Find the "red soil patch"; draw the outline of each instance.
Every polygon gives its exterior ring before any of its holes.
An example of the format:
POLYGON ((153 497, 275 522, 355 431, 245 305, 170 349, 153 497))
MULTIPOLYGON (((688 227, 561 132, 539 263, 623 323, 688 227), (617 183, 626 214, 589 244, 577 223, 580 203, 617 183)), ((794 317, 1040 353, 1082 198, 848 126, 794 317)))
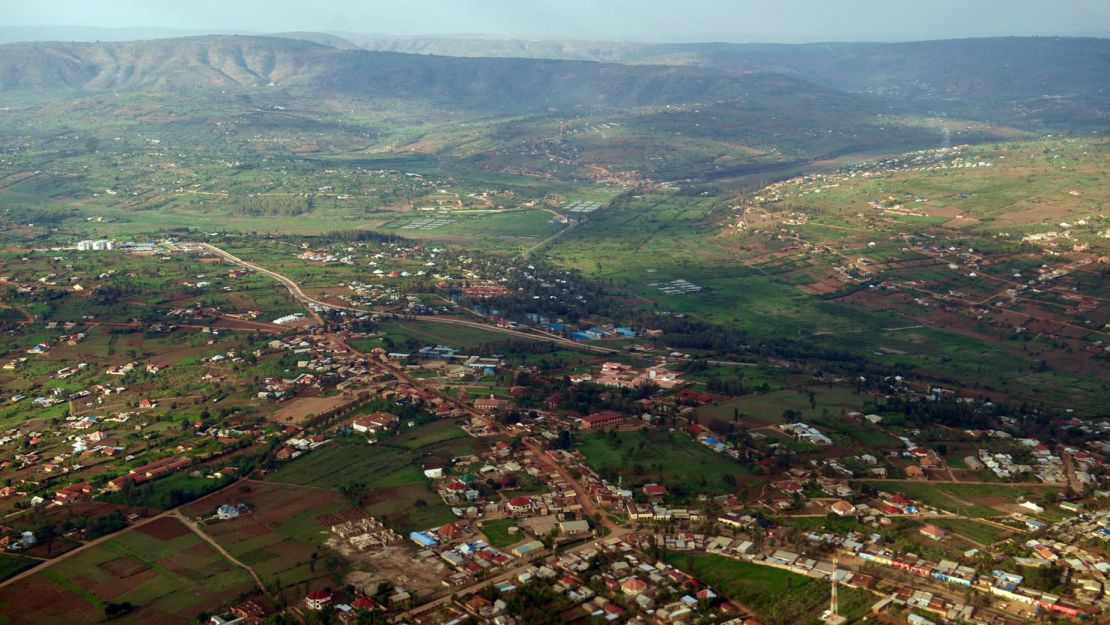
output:
POLYGON ((100 567, 112 575, 118 578, 125 578, 137 574, 142 571, 147 569, 146 565, 142 563, 130 556, 125 555, 119 558, 101 564, 100 567))
POLYGON ((357 397, 351 396, 338 395, 331 397, 303 397, 297 398, 285 404, 271 416, 273 420, 282 423, 291 423, 296 424, 305 420, 311 415, 318 415, 347 404, 356 401, 357 397))
POLYGON ((165 541, 189 534, 189 530, 181 523, 175 519, 167 517, 163 517, 141 526, 136 530, 159 540, 165 541))
MULTIPOLYGON (((90 618, 81 618, 93 608, 78 595, 58 585, 42 575, 33 575, 0 590, 0 603, 3 607, 4 616, 16 625, 43 623, 70 623, 91 622, 90 618)), ((94 615, 99 618, 103 613, 94 615)))
POLYGON ((157 577, 158 573, 152 569, 144 569, 128 576, 87 585, 86 588, 94 595, 105 600, 111 600, 124 594, 148 581, 157 577))

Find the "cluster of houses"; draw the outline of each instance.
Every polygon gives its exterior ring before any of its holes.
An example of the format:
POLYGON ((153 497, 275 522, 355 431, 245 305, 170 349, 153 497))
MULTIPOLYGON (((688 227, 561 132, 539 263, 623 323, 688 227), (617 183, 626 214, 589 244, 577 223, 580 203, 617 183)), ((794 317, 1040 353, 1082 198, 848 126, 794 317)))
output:
MULTIPOLYGON (((441 362, 441 366, 453 365, 457 367, 462 367, 463 372, 474 372, 484 375, 492 375, 505 364, 504 358, 497 356, 486 357, 475 355, 462 354, 458 349, 443 345, 436 345, 432 346, 425 346, 413 353, 399 352, 388 353, 388 357, 392 360, 419 362, 426 366, 441 362)), ((452 371, 448 371, 448 376, 452 375, 452 371)))
MULTIPOLYGON (((467 616, 480 622, 501 625, 525 625, 509 611, 509 602, 520 586, 542 580, 575 607, 565 615, 569 618, 577 617, 605 623, 680 624, 692 622, 708 610, 723 622, 738 625, 743 622, 741 609, 720 596, 704 583, 666 563, 646 560, 638 554, 633 543, 620 539, 608 539, 595 545, 562 553, 553 562, 532 565, 510 579, 494 585, 493 589, 458 599, 461 623, 467 616)), ((749 620, 750 625, 759 625, 755 620, 749 620)))
POLYGON ((516 546, 511 555, 489 545, 485 540, 475 537, 466 522, 455 522, 428 530, 411 532, 408 537, 421 550, 417 559, 430 561, 436 559, 448 564, 455 571, 442 581, 449 587, 461 586, 486 577, 512 564, 517 558, 534 555, 543 549, 543 544, 536 541, 516 546))
POLYGON ((257 358, 267 353, 290 353, 297 356, 296 368, 300 373, 292 377, 267 377, 262 382, 262 387, 257 394, 258 398, 278 400, 288 399, 306 388, 322 389, 326 387, 346 390, 358 384, 369 384, 379 377, 364 359, 345 351, 333 349, 324 335, 309 333, 283 339, 275 339, 269 342, 266 349, 255 352, 257 358))
POLYGON ((831 439, 815 427, 801 422, 789 423, 778 425, 780 430, 797 440, 807 443, 820 446, 832 445, 831 439))
POLYGON ((126 483, 140 484, 175 472, 191 464, 192 460, 186 457, 168 456, 167 457, 133 468, 126 474, 108 481, 104 488, 110 492, 117 492, 123 489, 126 483))
POLYGON ((981 575, 973 568, 948 560, 932 562, 910 553, 896 555, 887 550, 864 548, 853 554, 860 559, 914 575, 933 579, 947 584, 966 588, 1030 606, 1068 616, 1078 616, 1084 611, 1079 606, 1059 597, 1022 586, 1023 576, 995 569, 990 576, 981 575))
POLYGON ((1057 566, 1067 570, 1067 580, 1078 601, 1103 610, 1110 609, 1110 562, 1097 550, 1091 549, 1088 543, 1103 545, 1110 544, 1110 511, 1104 509, 1088 511, 1076 510, 1078 514, 1050 526, 1037 538, 1026 541, 1025 546, 1031 556, 1018 562, 1030 567, 1057 566))
POLYGON ((508 442, 496 441, 490 450, 478 456, 456 457, 449 475, 437 469, 435 488, 445 503, 451 506, 457 516, 465 518, 508 516, 515 517, 549 517, 553 522, 559 519, 573 518, 581 513, 581 505, 573 488, 557 473, 546 473, 536 462, 531 451, 524 449, 514 450, 508 442), (538 494, 513 494, 525 480, 543 491, 538 494), (482 494, 490 492, 491 486, 495 494, 492 499, 482 494))
POLYGON ((640 370, 627 364, 616 362, 605 362, 602 366, 599 376, 591 381, 599 385, 618 388, 637 388, 650 384, 665 389, 670 389, 685 383, 678 373, 670 371, 665 365, 659 365, 640 370))

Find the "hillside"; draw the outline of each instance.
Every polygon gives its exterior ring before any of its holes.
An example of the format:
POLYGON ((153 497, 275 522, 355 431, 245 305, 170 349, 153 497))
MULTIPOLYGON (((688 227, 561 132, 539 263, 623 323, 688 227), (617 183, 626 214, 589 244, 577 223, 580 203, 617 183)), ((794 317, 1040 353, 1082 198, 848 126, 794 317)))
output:
POLYGON ((575 61, 430 57, 406 54, 339 49, 301 39, 235 36, 190 38, 121 43, 50 43, 0 45, 0 89, 13 94, 64 91, 80 94, 110 91, 161 91, 277 88, 318 97, 318 92, 367 98, 391 98, 424 102, 453 109, 480 109, 483 113, 638 107, 732 99, 757 94, 768 86, 778 88, 785 83, 798 90, 818 89, 797 79, 763 73, 733 74, 706 68, 631 66, 575 61))
POLYGON ((626 65, 589 61, 507 58, 468 58, 343 49, 306 40, 313 33, 291 33, 286 37, 218 36, 120 43, 43 43, 0 45, 0 97, 31 108, 11 113, 10 126, 26 131, 19 119, 54 119, 68 127, 93 127, 113 138, 125 128, 200 147, 216 141, 246 149, 292 145, 299 149, 393 151, 440 155, 491 170, 580 179, 609 179, 612 172, 622 180, 732 178, 855 152, 895 151, 998 138, 997 129, 948 119, 925 119, 909 107, 884 98, 836 90, 781 73, 732 71, 683 65, 626 65))
POLYGON ((882 96, 914 106, 956 115, 971 115, 991 121, 1022 122, 1029 126, 1103 124, 1110 118, 1110 97, 1106 77, 1110 75, 1110 40, 1089 38, 1019 38, 1014 37, 893 43, 767 44, 640 44, 607 42, 456 39, 355 39, 356 43, 373 50, 445 55, 574 59, 633 64, 657 64, 699 66, 731 71, 766 71, 795 76, 833 89, 882 96))

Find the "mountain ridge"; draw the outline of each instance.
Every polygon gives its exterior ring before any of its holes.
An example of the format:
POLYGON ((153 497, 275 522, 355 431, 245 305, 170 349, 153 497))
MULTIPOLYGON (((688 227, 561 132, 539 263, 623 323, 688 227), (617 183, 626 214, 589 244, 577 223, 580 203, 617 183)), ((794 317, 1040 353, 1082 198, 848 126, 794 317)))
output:
POLYGON ((707 68, 639 65, 631 66, 584 61, 502 58, 475 59, 334 48, 301 38, 246 36, 206 36, 150 41, 111 43, 21 43, 0 45, 0 88, 15 93, 62 91, 89 93, 115 90, 250 89, 273 87, 304 91, 322 90, 355 96, 415 99, 472 109, 486 107, 493 111, 628 107, 734 99, 749 96, 767 83, 810 89, 803 81, 763 72, 727 73, 707 68))

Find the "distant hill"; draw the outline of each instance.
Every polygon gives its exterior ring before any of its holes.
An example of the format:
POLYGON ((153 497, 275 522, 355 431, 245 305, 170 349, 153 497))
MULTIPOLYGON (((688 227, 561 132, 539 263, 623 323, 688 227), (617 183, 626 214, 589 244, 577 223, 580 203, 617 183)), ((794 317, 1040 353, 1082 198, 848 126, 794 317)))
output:
POLYGON ((110 41, 131 41, 211 35, 250 34, 235 30, 207 30, 139 27, 126 27, 114 28, 58 25, 41 25, 39 26, 0 26, 0 44, 24 42, 87 42, 110 41))
POLYGON ((1110 116, 1110 39, 1082 38, 1019 38, 1015 37, 930 41, 903 43, 756 44, 642 44, 606 42, 451 39, 440 38, 410 39, 367 38, 354 40, 367 49, 442 55, 573 59, 632 64, 688 65, 732 71, 759 71, 785 74, 838 90, 882 96, 913 106, 950 114, 1029 125, 1106 123, 1110 116))
POLYGON ((297 31, 299 32, 287 32, 266 34, 265 36, 270 37, 293 39, 307 41, 334 48, 352 50, 362 49, 362 47, 346 39, 336 35, 327 33, 317 32, 297 31))
POLYGON ((731 179, 851 153, 909 149, 988 140, 1001 136, 996 128, 949 119, 927 119, 891 99, 837 90, 786 74, 682 64, 622 64, 572 60, 452 57, 339 48, 343 41, 310 33, 288 33, 281 37, 215 36, 114 43, 37 43, 0 45, 0 101, 50 107, 59 120, 80 124, 81 117, 101 128, 124 124, 197 145, 239 140, 274 131, 311 137, 314 144, 442 155, 489 170, 587 178, 606 172, 643 174, 658 179, 731 179), (367 128, 365 118, 349 115, 360 108, 378 122, 367 128))
POLYGON ((503 58, 457 58, 344 49, 322 45, 300 38, 219 36, 118 43, 36 43, 0 45, 0 90, 10 93, 136 91, 169 92, 196 90, 279 88, 319 98, 320 93, 423 102, 450 109, 479 110, 489 113, 523 111, 590 110, 729 100, 749 97, 771 88, 781 91, 785 87, 807 92, 823 90, 796 78, 764 73, 737 73, 697 67, 604 64, 592 62, 503 58))

